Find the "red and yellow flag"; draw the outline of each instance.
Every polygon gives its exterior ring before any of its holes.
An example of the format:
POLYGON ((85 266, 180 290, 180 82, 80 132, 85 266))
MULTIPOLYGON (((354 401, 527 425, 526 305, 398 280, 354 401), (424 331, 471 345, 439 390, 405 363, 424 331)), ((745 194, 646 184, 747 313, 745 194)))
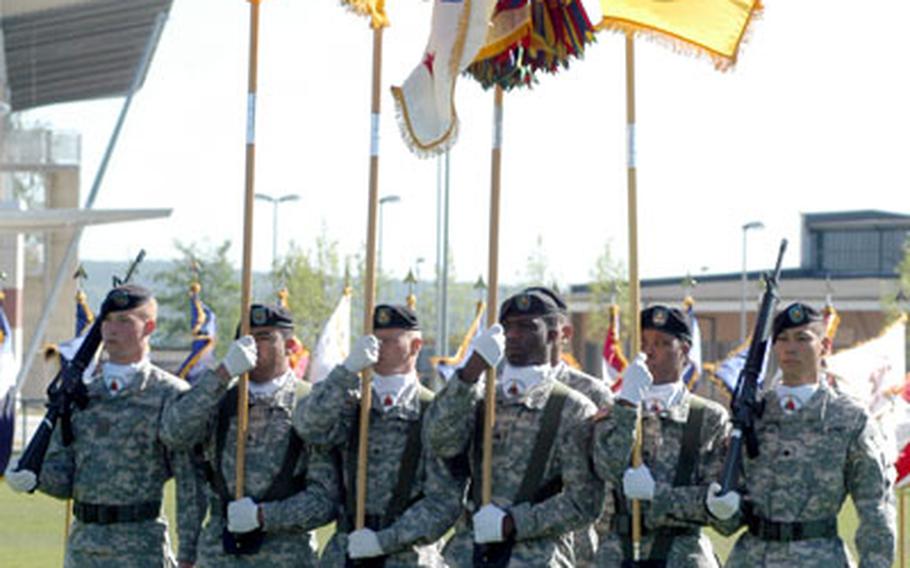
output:
POLYGON ((763 8, 759 0, 601 0, 603 19, 597 29, 612 29, 625 32, 653 34, 670 39, 684 49, 691 48, 710 57, 719 69, 727 69, 735 64, 742 39, 752 19, 763 8))

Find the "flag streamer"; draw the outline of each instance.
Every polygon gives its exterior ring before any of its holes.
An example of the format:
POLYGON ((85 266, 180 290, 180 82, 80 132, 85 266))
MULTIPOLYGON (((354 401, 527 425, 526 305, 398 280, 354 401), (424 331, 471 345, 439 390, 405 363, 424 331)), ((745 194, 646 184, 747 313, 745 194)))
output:
POLYGON ((585 46, 594 41, 594 29, 582 4, 576 0, 498 0, 485 44, 466 71, 486 89, 496 84, 506 90, 536 84, 538 72, 553 73, 569 66, 571 59, 583 57, 585 46))

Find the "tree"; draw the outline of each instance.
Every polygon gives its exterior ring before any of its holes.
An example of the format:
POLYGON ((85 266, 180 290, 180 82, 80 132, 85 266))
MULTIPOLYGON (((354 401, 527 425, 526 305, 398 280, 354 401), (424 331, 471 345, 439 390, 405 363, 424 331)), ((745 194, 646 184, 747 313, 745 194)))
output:
POLYGON ((613 258, 610 241, 604 245, 602 253, 597 259, 591 273, 591 302, 595 306, 587 331, 588 339, 602 342, 610 325, 608 309, 611 303, 617 303, 621 309, 620 341, 626 336, 626 330, 630 329, 631 318, 638 315, 629 312, 628 303, 628 278, 625 265, 620 261, 613 258))
POLYGON ((189 345, 191 341, 190 328, 189 289, 192 282, 196 280, 201 284, 201 298, 215 313, 217 320, 217 333, 216 354, 223 355, 234 336, 240 316, 240 280, 234 267, 227 258, 231 243, 228 239, 219 245, 175 242, 175 246, 180 253, 180 258, 174 260, 172 269, 155 274, 154 280, 164 285, 164 292, 158 294, 159 312, 158 331, 155 335, 156 344, 179 345, 189 345))
POLYGON ((538 235, 536 239, 536 246, 530 253, 527 258, 527 262, 523 279, 526 286, 548 286, 555 289, 559 289, 555 277, 549 270, 548 259, 543 244, 543 240, 542 235, 538 235))
POLYGON ((310 348, 314 346, 322 327, 336 305, 345 285, 343 276, 340 272, 340 264, 336 241, 330 241, 324 232, 317 238, 314 250, 305 251, 297 244, 292 242, 288 253, 278 261, 271 274, 273 290, 287 289, 289 306, 294 316, 296 333, 302 342, 310 348))

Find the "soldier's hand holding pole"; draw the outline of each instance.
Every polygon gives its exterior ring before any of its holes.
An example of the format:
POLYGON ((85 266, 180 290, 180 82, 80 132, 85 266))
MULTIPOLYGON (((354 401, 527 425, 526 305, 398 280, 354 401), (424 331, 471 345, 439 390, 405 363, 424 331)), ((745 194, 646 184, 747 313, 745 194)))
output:
POLYGON ((384 553, 379 542, 378 537, 374 531, 367 528, 355 530, 348 535, 348 555, 350 559, 371 558, 380 556, 384 553))
POLYGON ((349 354, 343 363, 343 366, 352 373, 357 374, 372 366, 378 361, 380 344, 378 339, 373 335, 363 335, 356 341, 349 354))
POLYGON ((228 377, 236 377, 248 372, 255 367, 257 360, 257 352, 255 340, 252 336, 246 335, 234 341, 230 346, 225 356, 220 365, 224 370, 228 377))
POLYGON ((503 328, 500 324, 495 324, 478 335, 471 343, 472 355, 468 360, 463 368, 459 370, 459 376, 461 380, 470 383, 476 382, 487 369, 496 367, 503 357, 505 345, 505 338, 503 328))
POLYGON ((638 406, 641 402, 653 383, 653 378, 646 364, 647 356, 643 353, 639 353, 623 373, 621 389, 618 398, 620 403, 624 402, 632 406, 638 406))

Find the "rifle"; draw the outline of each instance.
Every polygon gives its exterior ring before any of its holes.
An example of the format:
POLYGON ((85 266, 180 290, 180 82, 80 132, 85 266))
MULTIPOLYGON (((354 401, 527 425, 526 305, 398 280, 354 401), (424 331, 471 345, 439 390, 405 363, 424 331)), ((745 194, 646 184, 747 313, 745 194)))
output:
MULTIPOLYGON (((71 361, 65 361, 61 369, 47 388, 46 414, 19 460, 16 471, 28 470, 39 476, 54 429, 60 419, 63 445, 68 447, 73 441, 71 418, 74 406, 81 410, 85 408, 88 402, 87 388, 83 380, 83 373, 94 359, 102 341, 101 326, 107 314, 106 301, 71 361)), ((128 282, 145 256, 145 251, 141 250, 129 267, 124 279, 114 278, 114 287, 128 282)))
POLYGON ((775 268, 772 274, 764 274, 765 287, 752 336, 745 364, 740 373, 731 403, 732 429, 730 443, 724 464, 720 494, 725 494, 735 487, 741 468, 743 442, 750 460, 756 458, 759 454, 758 440, 755 430, 755 420, 763 415, 764 405, 759 399, 758 383, 768 347, 771 342, 770 332, 774 312, 779 299, 778 288, 782 259, 787 246, 787 240, 783 239, 780 246, 775 268))

